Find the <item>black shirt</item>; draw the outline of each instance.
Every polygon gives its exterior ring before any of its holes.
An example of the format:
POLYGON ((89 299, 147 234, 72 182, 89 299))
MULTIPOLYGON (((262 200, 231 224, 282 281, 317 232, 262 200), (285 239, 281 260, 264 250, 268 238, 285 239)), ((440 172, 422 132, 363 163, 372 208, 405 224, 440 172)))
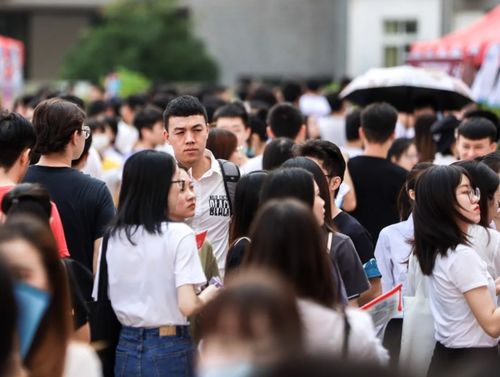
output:
POLYGON ((369 232, 352 216, 347 213, 342 211, 333 219, 333 224, 337 227, 338 231, 350 237, 363 264, 364 264, 374 257, 374 248, 371 236, 369 232))
POLYGON ((92 271, 94 241, 102 237, 107 227, 114 216, 115 210, 111 195, 105 183, 71 168, 65 167, 49 167, 36 165, 29 168, 23 182, 39 183, 46 187, 50 194, 51 198, 56 204, 62 221, 67 244, 71 257, 92 271))
POLYGON ((371 235, 375 245, 380 231, 385 227, 399 221, 399 217, 397 207, 397 197, 406 179, 407 174, 406 170, 382 158, 366 156, 358 156, 348 161, 348 168, 352 178, 356 194, 357 204, 356 209, 351 213, 368 231, 371 235))

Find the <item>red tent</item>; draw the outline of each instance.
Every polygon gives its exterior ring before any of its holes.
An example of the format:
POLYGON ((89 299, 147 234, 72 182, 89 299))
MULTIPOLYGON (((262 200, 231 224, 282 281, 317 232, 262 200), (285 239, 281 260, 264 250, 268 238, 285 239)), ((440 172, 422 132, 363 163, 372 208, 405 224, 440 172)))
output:
POLYGON ((477 66, 481 65, 485 54, 490 44, 496 43, 500 43, 500 5, 499 5, 480 19, 468 27, 451 33, 437 40, 416 42, 412 44, 409 56, 409 60, 417 60, 422 59, 426 60, 435 59, 458 59, 465 60, 472 59, 474 64, 477 66))

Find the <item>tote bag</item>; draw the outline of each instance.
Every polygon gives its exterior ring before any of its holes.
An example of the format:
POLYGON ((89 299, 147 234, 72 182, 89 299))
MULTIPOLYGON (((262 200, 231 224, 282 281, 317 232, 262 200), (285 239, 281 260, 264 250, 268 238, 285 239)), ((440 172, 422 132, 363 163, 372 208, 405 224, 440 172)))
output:
POLYGON ((435 345, 434 328, 434 322, 430 307, 429 299, 425 297, 423 284, 426 284, 426 276, 419 282, 414 296, 407 296, 403 298, 403 322, 399 366, 402 371, 411 371, 416 376, 426 376, 432 357, 435 345))

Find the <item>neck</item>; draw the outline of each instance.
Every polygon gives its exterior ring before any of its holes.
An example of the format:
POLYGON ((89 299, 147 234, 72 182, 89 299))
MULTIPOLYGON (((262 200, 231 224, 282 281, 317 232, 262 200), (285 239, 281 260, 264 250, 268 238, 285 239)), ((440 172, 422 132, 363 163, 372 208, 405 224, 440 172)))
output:
POLYGON ((388 151, 390 147, 392 141, 390 140, 389 140, 382 144, 365 142, 364 147, 364 151, 363 155, 372 157, 387 158, 388 151))
POLYGON ((203 174, 209 170, 211 166, 211 160, 209 156, 203 155, 203 157, 199 160, 194 163, 191 167, 191 172, 193 177, 198 180, 199 179, 203 176, 203 174))
POLYGON ((14 173, 12 168, 8 171, 2 168, 0 168, 0 186, 8 186, 15 185, 19 183, 20 179, 19 175, 14 173))
POLYGON ((360 150, 363 146, 363 144, 361 140, 357 140, 353 141, 348 141, 346 144, 347 147, 354 148, 360 148, 360 150))
POLYGON ((136 144, 134 148, 136 150, 142 150, 153 149, 156 147, 151 143, 149 143, 143 140, 139 140, 136 144))
POLYGON ((337 207, 335 203, 335 199, 332 195, 331 200, 331 211, 332 219, 338 216, 342 211, 342 210, 337 207))
POLYGON ((60 154, 54 154, 42 155, 38 163, 38 165, 50 167, 71 167, 71 165, 72 159, 70 155, 66 153, 62 153, 60 154))

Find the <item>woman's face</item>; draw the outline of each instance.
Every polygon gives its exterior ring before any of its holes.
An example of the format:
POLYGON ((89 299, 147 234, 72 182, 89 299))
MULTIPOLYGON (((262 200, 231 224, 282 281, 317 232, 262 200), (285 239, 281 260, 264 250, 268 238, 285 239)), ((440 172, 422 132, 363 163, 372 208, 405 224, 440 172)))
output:
POLYGON ((176 167, 175 173, 174 173, 172 177, 172 181, 169 192, 168 197, 168 208, 171 209, 176 208, 179 195, 181 191, 181 188, 184 184, 184 191, 186 183, 179 182, 181 181, 180 174, 180 169, 176 167))
POLYGON ((313 211, 316 218, 320 226, 324 225, 325 205, 325 201, 321 198, 320 193, 320 191, 318 186, 315 181, 314 184, 314 194, 315 192, 313 207, 313 211))
POLYGON ((480 198, 475 195, 475 190, 473 189, 469 180, 465 175, 462 175, 461 181, 459 185, 456 190, 456 195, 457 201, 459 205, 458 209, 459 213, 463 215, 469 222, 475 224, 479 223, 481 216, 479 204, 479 200, 480 198))
POLYGON ((500 185, 499 185, 493 197, 493 198, 488 200, 488 216, 487 221, 489 225, 493 220, 494 220, 497 215, 499 207, 500 195, 500 185))
POLYGON ((15 239, 1 244, 0 251, 1 255, 5 260, 13 274, 15 279, 43 291, 49 291, 49 283, 47 274, 40 255, 32 245, 26 241, 21 239, 15 239))
POLYGON ((192 180, 188 173, 183 169, 178 169, 180 173, 178 178, 185 181, 185 188, 179 192, 177 201, 175 206, 169 207, 170 213, 170 219, 178 221, 182 221, 185 219, 190 218, 194 216, 195 210, 196 199, 192 180))
POLYGON ((410 171, 418 162, 418 153, 415 145, 414 144, 410 144, 408 148, 395 163, 408 171, 410 171))

